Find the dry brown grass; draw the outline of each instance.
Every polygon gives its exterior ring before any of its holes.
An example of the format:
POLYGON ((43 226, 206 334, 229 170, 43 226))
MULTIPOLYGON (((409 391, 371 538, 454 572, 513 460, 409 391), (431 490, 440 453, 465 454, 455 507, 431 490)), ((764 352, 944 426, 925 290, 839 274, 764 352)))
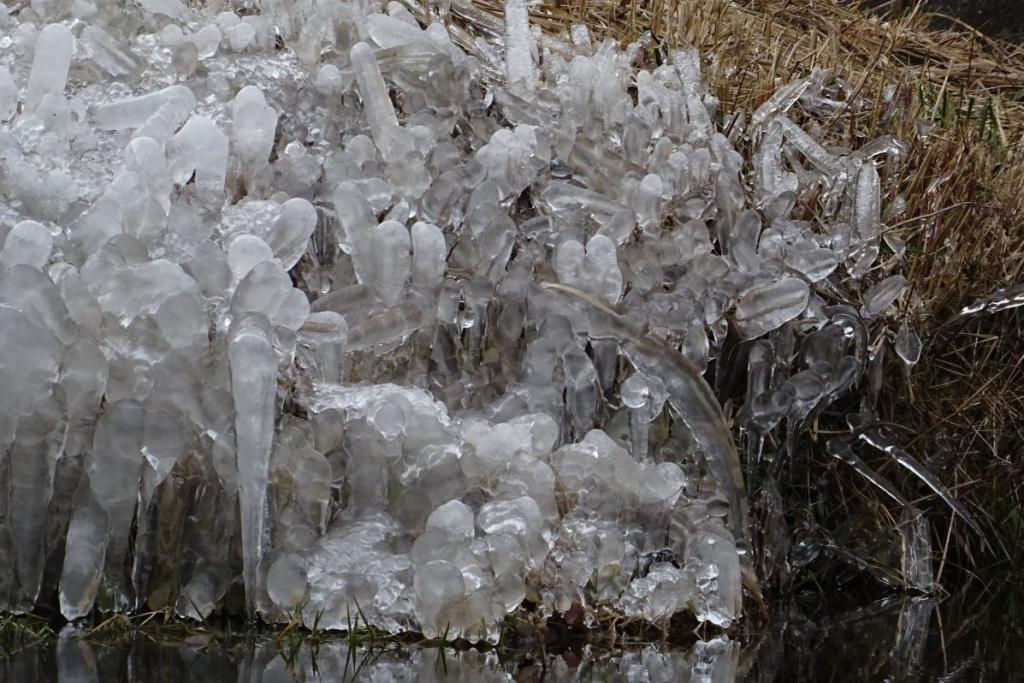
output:
MULTIPOLYGON (((850 148, 881 134, 893 134, 911 146, 907 166, 884 178, 889 198, 900 194, 908 200, 906 212, 890 226, 908 245, 904 267, 912 286, 905 313, 915 321, 927 344, 924 358, 908 377, 895 372, 885 418, 907 425, 914 436, 909 448, 921 459, 936 466, 965 503, 987 518, 1006 555, 1021 558, 1019 539, 1024 478, 1024 438, 1024 339, 1021 316, 1011 311, 965 324, 950 324, 957 311, 975 298, 1024 278, 1024 49, 984 37, 962 25, 959 30, 938 31, 920 11, 884 19, 835 0, 545 0, 532 11, 532 20, 555 34, 574 22, 584 22, 594 35, 630 41, 650 31, 655 49, 691 45, 701 51, 706 79, 727 112, 751 112, 782 84, 817 67, 828 69, 878 106, 872 111, 840 115, 823 134, 831 145, 850 148), (890 105, 882 104, 886 87, 897 87, 890 105)), ((476 0, 477 7, 500 16, 501 0, 476 0)))

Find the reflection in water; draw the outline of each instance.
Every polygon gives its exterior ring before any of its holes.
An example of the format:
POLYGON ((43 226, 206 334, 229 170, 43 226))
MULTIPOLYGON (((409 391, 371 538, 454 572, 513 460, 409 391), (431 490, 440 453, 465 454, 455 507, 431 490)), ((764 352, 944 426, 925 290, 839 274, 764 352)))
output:
POLYGON ((1013 680, 1024 668, 1024 654, 1016 645, 1024 635, 1018 593, 993 590, 978 596, 951 598, 941 603, 930 599, 894 599, 836 614, 809 614, 807 606, 782 611, 773 629, 732 639, 721 636, 683 646, 656 644, 608 649, 597 644, 557 647, 551 643, 542 651, 430 648, 392 643, 377 647, 349 647, 345 640, 289 645, 268 640, 222 644, 203 636, 170 640, 162 639, 158 630, 112 644, 85 637, 71 625, 44 646, 13 652, 0 661, 0 681, 50 681, 85 683, 113 681, 227 681, 270 683, 336 681, 562 681, 688 681, 706 683, 842 680, 928 681, 1013 680))
POLYGON ((322 650, 314 663, 309 647, 305 650, 291 673, 279 656, 265 667, 263 677, 249 677, 249 681, 286 681, 292 672, 297 680, 309 681, 374 680, 391 681, 405 680, 428 681, 466 681, 551 680, 571 680, 583 674, 586 679, 625 678, 629 680, 720 682, 736 680, 738 646, 724 638, 698 644, 689 651, 660 652, 656 647, 650 647, 603 660, 584 656, 580 661, 573 657, 555 656, 532 662, 503 662, 497 653, 483 653, 473 650, 458 652, 454 650, 422 649, 384 654, 378 658, 363 652, 353 658, 343 645, 322 650), (271 679, 265 675, 273 670, 271 679))
POLYGON ((113 646, 88 643, 72 628, 67 628, 52 647, 23 650, 5 662, 4 681, 58 680, 62 683, 95 683, 117 680, 144 681, 234 681, 250 683, 362 681, 473 682, 521 680, 560 680, 697 681, 709 683, 728 683, 737 680, 740 646, 724 637, 698 642, 688 649, 665 649, 650 646, 601 657, 591 649, 537 658, 507 658, 494 651, 484 652, 473 649, 395 647, 350 649, 345 642, 335 641, 283 649, 273 642, 262 642, 247 648, 206 647, 197 643, 179 642, 164 643, 142 637, 113 646))
POLYGON ((740 670, 740 680, 767 681, 933 681, 1020 680, 1024 665, 1024 651, 1018 646, 1024 633, 1024 612, 1020 587, 1012 585, 977 587, 942 600, 904 597, 880 601, 869 606, 835 613, 822 608, 814 613, 804 604, 804 612, 794 609, 754 646, 757 652, 743 656, 751 661, 750 671, 740 670))

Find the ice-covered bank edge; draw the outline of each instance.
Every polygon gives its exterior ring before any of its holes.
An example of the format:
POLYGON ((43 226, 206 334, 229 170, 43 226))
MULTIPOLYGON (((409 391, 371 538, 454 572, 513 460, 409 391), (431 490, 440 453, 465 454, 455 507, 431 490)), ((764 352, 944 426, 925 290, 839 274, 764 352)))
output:
MULTIPOLYGON (((969 520, 947 491, 873 422, 874 383, 889 349, 908 367, 918 360, 921 341, 901 319, 903 247, 883 226, 899 215, 899 197, 883 206, 881 169, 895 173, 904 148, 884 137, 853 151, 825 148, 812 133, 837 113, 866 106, 855 90, 819 71, 784 85, 746 121, 722 112, 701 79, 699 54, 679 49, 658 65, 637 69, 638 45, 595 44, 581 27, 566 41, 537 35, 523 2, 509 2, 504 27, 458 2, 447 10, 473 20, 478 36, 419 7, 421 23, 400 4, 273 2, 195 10, 170 0, 112 9, 83 1, 4 14, 7 50, 0 60, 0 216, 5 233, 0 259, 1 370, 11 391, 2 407, 4 555, 15 569, 0 587, 7 609, 26 612, 52 600, 70 621, 104 610, 169 610, 204 620, 242 593, 246 612, 276 622, 299 610, 305 625, 344 630, 356 614, 386 632, 495 640, 504 616, 529 603, 541 618, 573 612, 588 626, 605 610, 662 625, 682 611, 724 629, 742 617, 743 588, 759 596, 758 577, 785 570, 787 533, 753 544, 745 477, 767 490, 809 423, 842 396, 868 382, 867 398, 850 419, 859 440, 914 472, 969 520), (793 219, 796 206, 814 206, 815 221, 793 219)), ((889 482, 859 459, 853 442, 837 437, 828 450, 904 508, 905 583, 922 591, 933 587, 926 521, 889 482)))

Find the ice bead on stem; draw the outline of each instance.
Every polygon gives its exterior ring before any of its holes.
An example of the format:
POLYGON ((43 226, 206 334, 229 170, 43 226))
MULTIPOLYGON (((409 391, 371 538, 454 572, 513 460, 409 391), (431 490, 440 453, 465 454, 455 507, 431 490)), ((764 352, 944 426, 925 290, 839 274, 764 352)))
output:
POLYGON ((348 335, 348 327, 343 317, 334 311, 322 311, 311 313, 299 331, 299 342, 310 351, 311 360, 315 365, 320 379, 329 382, 338 382, 342 379, 341 372, 348 335))
POLYGON ((648 451, 650 424, 661 412, 667 397, 664 384, 660 379, 637 371, 622 383, 621 398, 623 403, 629 410, 629 432, 633 456, 638 460, 646 459, 648 451))
POLYGON ((693 575, 696 588, 695 604, 695 615, 700 622, 707 621, 721 627, 729 627, 742 613, 741 569, 734 540, 728 531, 715 522, 700 522, 685 541, 685 570, 693 575))
POLYGON ((198 59, 205 60, 214 56, 219 48, 222 39, 222 35, 219 29, 214 25, 207 25, 195 33, 188 37, 188 40, 196 45, 197 51, 198 59))
POLYGON ((149 137, 161 143, 166 143, 187 119, 195 105, 195 99, 190 90, 185 87, 178 90, 174 90, 144 122, 134 133, 134 137, 149 137))
POLYGON ((856 242, 851 246, 850 257, 853 262, 850 269, 855 278, 863 276, 875 261, 879 252, 879 241, 881 233, 881 196, 880 177, 873 163, 867 162, 860 167, 857 178, 854 200, 854 222, 856 242))
POLYGON ((350 49, 350 56, 352 65, 374 142, 387 161, 392 141, 399 126, 398 120, 373 49, 364 42, 359 42, 350 49))
POLYGON ((135 137, 125 149, 124 160, 125 172, 135 173, 151 197, 159 203, 163 211, 167 211, 170 205, 169 193, 172 187, 167 172, 163 145, 148 137, 135 137))
POLYGON ((260 238, 250 234, 242 234, 233 238, 228 245, 227 254, 227 264, 231 272, 233 281, 239 282, 260 263, 274 261, 274 254, 270 247, 260 238))
POLYGON ((185 125, 167 144, 168 167, 173 180, 179 184, 185 184, 194 173, 196 186, 202 191, 214 194, 218 194, 223 191, 227 169, 229 149, 228 138, 212 120, 206 117, 196 117, 189 120, 185 125))
POLYGON ((907 367, 913 367, 920 359, 923 349, 922 341, 914 328, 905 320, 900 326, 895 339, 894 346, 897 356, 904 362, 907 367))
POLYGON ((6 121, 13 116, 17 108, 19 94, 17 85, 7 66, 0 66, 0 122, 6 121))
POLYGON ((796 278, 783 278, 783 279, 757 286, 743 295, 737 304, 734 320, 738 329, 745 339, 753 339, 773 330, 799 315, 807 307, 810 292, 806 283, 796 278))
POLYGON ((783 126, 773 119, 768 124, 757 148, 755 155, 756 169, 760 190, 764 199, 771 199, 784 192, 796 192, 800 182, 796 175, 786 172, 782 162, 783 126))
POLYGON ((756 129, 762 126, 776 115, 783 114, 800 98, 810 85, 810 78, 804 78, 789 83, 778 90, 755 111, 751 119, 751 126, 756 129))
POLYGON ((432 292, 439 287, 444 276, 448 249, 443 233, 437 226, 430 223, 418 222, 413 225, 411 232, 412 246, 412 285, 432 292))
POLYGON ((306 565, 300 557, 293 553, 286 553, 280 557, 272 564, 267 573, 267 582, 268 594, 275 607, 284 612, 294 610, 297 605, 301 604, 308 594, 307 575, 306 565))
POLYGON ((401 48, 414 44, 421 49, 434 47, 432 43, 425 39, 425 35, 416 24, 410 24, 398 19, 381 14, 373 14, 366 18, 366 29, 369 36, 377 45, 384 49, 401 48))
POLYGON ((362 283, 369 283, 372 270, 371 255, 373 235, 378 225, 376 217, 366 197, 353 182, 345 181, 338 186, 333 194, 334 211, 337 221, 337 238, 340 249, 351 256, 352 264, 357 280, 362 283))
POLYGON ((837 257, 831 249, 825 248, 794 250, 787 254, 785 261, 786 265, 803 275, 811 282, 817 282, 825 278, 833 272, 838 265, 837 257))
POLYGON ((803 129, 786 117, 778 117, 778 121, 782 127, 785 140, 800 152, 819 171, 829 176, 837 175, 841 168, 837 159, 816 141, 803 129))
POLYGON ((139 96, 114 101, 94 106, 90 112, 92 120, 102 130, 120 130, 140 127, 166 104, 176 100, 191 107, 195 105, 195 97, 188 87, 181 85, 173 85, 163 89, 139 96))
POLYGON ((268 164, 268 160, 273 148, 278 119, 278 113, 267 104, 262 92, 257 86, 249 85, 239 91, 232 103, 232 121, 231 146, 237 157, 241 174, 246 180, 251 180, 257 172, 268 164))
POLYGON ((410 236, 409 231, 402 225, 394 221, 385 221, 374 231, 371 242, 372 246, 371 257, 373 266, 369 283, 378 297, 390 306, 394 306, 398 301, 411 272, 410 236))
POLYGON ((274 327, 284 327, 295 331, 304 323, 309 312, 308 300, 303 292, 294 288, 287 273, 276 263, 264 261, 256 264, 240 282, 232 299, 231 308, 232 314, 240 316, 246 313, 258 313, 264 315, 274 327))
POLYGON ((36 43, 35 53, 25 95, 25 109, 33 112, 47 94, 61 95, 65 88, 74 48, 74 39, 70 30, 62 24, 48 24, 40 33, 36 43))
POLYGON ((895 301, 907 286, 906 278, 902 275, 897 274, 889 277, 877 283, 865 293, 863 304, 860 311, 862 316, 869 319, 877 317, 890 308, 895 301))
POLYGON ((296 265, 305 253, 318 221, 317 209, 308 200, 301 198, 293 198, 285 202, 281 207, 280 216, 275 220, 267 239, 275 257, 279 259, 283 269, 289 270, 296 265))
POLYGON ((507 83, 510 87, 532 91, 535 85, 536 73, 533 54, 535 50, 534 41, 530 26, 526 0, 505 0, 505 67, 507 83))
POLYGON ((251 616, 259 611, 263 602, 260 567, 267 539, 266 509, 269 464, 272 451, 276 408, 277 378, 277 360, 268 321, 260 315, 249 315, 240 320, 229 344, 228 355, 235 414, 236 461, 241 519, 244 587, 247 607, 251 616))

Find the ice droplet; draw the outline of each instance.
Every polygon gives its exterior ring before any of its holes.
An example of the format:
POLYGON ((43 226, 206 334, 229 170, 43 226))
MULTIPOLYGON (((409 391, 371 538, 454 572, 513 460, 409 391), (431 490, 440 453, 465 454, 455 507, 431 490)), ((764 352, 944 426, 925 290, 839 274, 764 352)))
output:
POLYGON ((906 278, 901 275, 894 275, 879 282, 868 290, 864 296, 864 302, 861 308, 861 314, 866 318, 872 318, 876 317, 889 308, 907 286, 906 278))
POLYGON ((921 357, 923 348, 923 344, 919 336, 913 327, 906 320, 900 324, 894 343, 895 350, 898 356, 908 367, 912 367, 917 364, 921 357))
POLYGON ((745 338, 754 338, 771 331, 798 316, 806 308, 809 298, 809 290, 806 283, 794 278, 784 278, 776 282, 761 286, 751 290, 741 297, 736 306, 735 323, 745 338))

